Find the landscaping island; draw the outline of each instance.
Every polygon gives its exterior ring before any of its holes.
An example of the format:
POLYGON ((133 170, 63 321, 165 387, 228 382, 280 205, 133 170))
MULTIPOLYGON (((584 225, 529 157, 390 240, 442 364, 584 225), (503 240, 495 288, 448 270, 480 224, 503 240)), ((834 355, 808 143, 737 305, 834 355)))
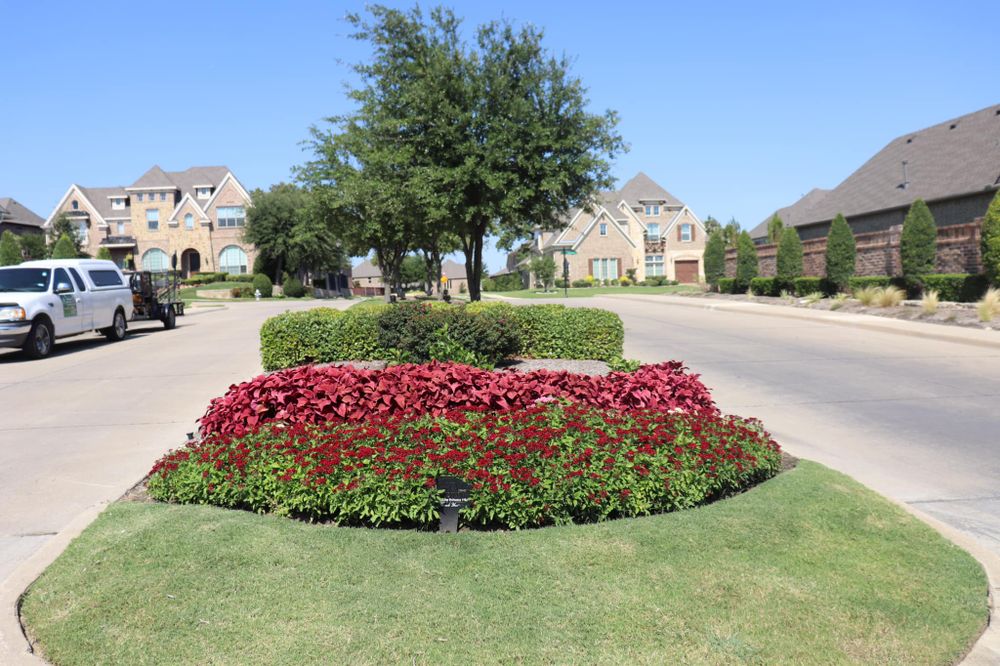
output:
POLYGON ((321 309, 278 316, 265 324, 261 335, 264 366, 275 371, 235 386, 212 402, 201 421, 201 438, 157 461, 140 498, 166 501, 120 501, 98 518, 27 592, 22 609, 28 635, 54 664, 125 663, 780 663, 954 663, 986 624, 985 579, 978 562, 905 512, 842 475, 805 460, 783 474, 781 451, 758 421, 720 414, 705 386, 678 361, 638 367, 621 358, 623 331, 617 316, 602 310, 496 304, 465 306, 394 305, 340 312, 321 309), (542 351, 558 358, 598 359, 613 366, 609 374, 492 371, 493 366, 512 357, 540 356, 542 351), (434 534, 440 510, 439 476, 455 476, 471 485, 458 534, 434 534), (350 357, 393 361, 384 369, 307 364, 350 357))

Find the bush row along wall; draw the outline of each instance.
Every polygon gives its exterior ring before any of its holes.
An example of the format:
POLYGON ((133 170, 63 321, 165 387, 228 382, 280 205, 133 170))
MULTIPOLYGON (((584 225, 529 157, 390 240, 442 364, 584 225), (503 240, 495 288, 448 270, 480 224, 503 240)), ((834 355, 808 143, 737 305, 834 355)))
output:
MULTIPOLYGON (((937 273, 980 273, 982 269, 980 250, 980 238, 983 219, 979 218, 970 223, 938 227, 936 269, 937 273)), ((855 276, 896 276, 901 274, 900 251, 901 225, 896 225, 887 230, 855 234, 857 250, 855 276)), ((826 238, 803 240, 803 276, 821 277, 825 275, 826 238)), ((757 246, 760 277, 773 277, 776 273, 777 244, 766 244, 757 246)), ((736 265, 736 249, 728 249, 726 253, 726 277, 735 277, 736 265)))

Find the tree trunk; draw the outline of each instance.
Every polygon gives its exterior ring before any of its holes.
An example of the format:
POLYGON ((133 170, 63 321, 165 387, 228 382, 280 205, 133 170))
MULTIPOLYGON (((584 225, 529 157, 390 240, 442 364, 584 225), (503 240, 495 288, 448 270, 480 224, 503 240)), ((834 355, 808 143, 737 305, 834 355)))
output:
POLYGON ((462 238, 463 252, 465 256, 465 261, 468 290, 470 301, 481 301, 481 286, 482 258, 485 230, 485 225, 477 225, 471 238, 462 238))
POLYGON ((279 285, 282 283, 283 256, 279 255, 277 259, 276 269, 275 276, 274 284, 279 285))

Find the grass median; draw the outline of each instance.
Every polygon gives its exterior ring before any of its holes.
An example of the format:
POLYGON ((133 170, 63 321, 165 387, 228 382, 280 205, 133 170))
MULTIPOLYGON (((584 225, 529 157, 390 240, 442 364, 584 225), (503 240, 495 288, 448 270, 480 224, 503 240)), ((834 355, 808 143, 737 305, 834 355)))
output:
POLYGON ((56 664, 135 663, 292 664, 315 663, 636 663, 763 664, 862 663, 947 664, 956 661, 986 623, 985 576, 975 560, 903 511, 844 476, 813 463, 801 462, 798 467, 741 495, 705 507, 669 514, 590 525, 516 532, 464 532, 457 535, 331 527, 214 508, 119 502, 102 514, 30 588, 22 608, 26 626, 45 656, 56 664))
POLYGON ((562 289, 555 288, 548 292, 543 292, 539 289, 529 289, 513 291, 489 292, 484 292, 484 298, 494 295, 511 298, 563 298, 567 296, 573 298, 628 294, 641 294, 650 295, 688 293, 700 293, 704 291, 700 286, 692 285, 665 285, 656 287, 650 286, 643 287, 639 286, 585 287, 562 289))

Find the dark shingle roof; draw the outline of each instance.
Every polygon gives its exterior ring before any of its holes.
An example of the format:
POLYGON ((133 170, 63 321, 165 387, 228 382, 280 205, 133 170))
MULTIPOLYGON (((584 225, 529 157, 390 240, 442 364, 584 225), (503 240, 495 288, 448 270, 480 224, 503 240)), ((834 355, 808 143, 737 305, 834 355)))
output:
POLYGON ((45 220, 12 198, 0 198, 0 222, 29 226, 42 227, 45 220))
MULTIPOLYGON (((184 171, 174 172, 165 172, 158 166, 154 166, 128 188, 176 188, 180 193, 175 203, 180 201, 185 194, 190 194, 201 207, 206 201, 196 199, 195 187, 201 185, 210 185, 214 188, 218 187, 229 171, 228 167, 222 166, 192 167, 184 171)), ((77 186, 103 218, 128 217, 130 213, 131 198, 134 194, 126 191, 126 187, 95 188, 77 186), (119 195, 126 198, 126 208, 121 210, 112 210, 110 195, 119 195)))
POLYGON ((636 206, 645 201, 662 201, 671 206, 684 206, 682 202, 656 183, 643 172, 639 172, 636 176, 626 182, 620 190, 616 193, 619 201, 623 199, 631 206, 636 206))
POLYGON ((129 194, 122 187, 100 188, 93 188, 77 187, 87 199, 93 205, 97 212, 102 218, 106 219, 110 217, 126 217, 130 216, 129 194), (110 196, 119 196, 126 199, 125 208, 120 210, 113 210, 110 196))
POLYGON ((132 188, 157 188, 176 187, 176 185, 172 180, 158 165, 154 165, 142 176, 129 187, 132 188))
MULTIPOLYGON (((779 209, 776 212, 785 226, 801 226, 804 222, 806 212, 831 190, 814 188, 790 206, 779 209)), ((768 224, 775 214, 771 214, 750 232, 751 238, 761 238, 767 236, 768 224)))
POLYGON ((918 198, 931 201, 996 189, 1000 184, 1000 105, 993 106, 896 138, 836 187, 804 209, 794 226, 830 221, 838 212, 849 218, 853 215, 907 206, 918 198), (906 183, 904 188, 903 165, 906 161, 906 183))

